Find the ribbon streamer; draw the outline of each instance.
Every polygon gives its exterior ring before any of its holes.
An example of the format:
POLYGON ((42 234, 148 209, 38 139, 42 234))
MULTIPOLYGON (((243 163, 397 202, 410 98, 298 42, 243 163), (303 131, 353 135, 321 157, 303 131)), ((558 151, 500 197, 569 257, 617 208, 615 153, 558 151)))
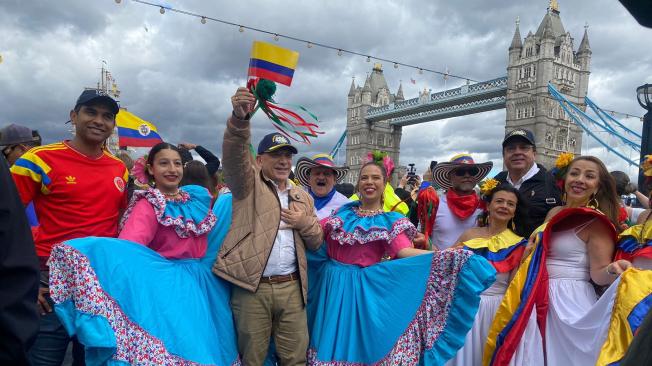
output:
POLYGON ((266 115, 273 123, 274 127, 281 133, 292 140, 307 144, 311 144, 310 137, 317 138, 319 134, 323 134, 325 132, 319 131, 318 118, 304 107, 300 105, 282 105, 275 102, 272 98, 274 88, 271 92, 272 95, 262 95, 257 90, 258 85, 262 79, 266 83, 274 83, 267 80, 258 78, 253 78, 248 81, 247 86, 252 93, 256 97, 257 103, 252 115, 259 109, 263 111, 266 115), (298 113, 289 108, 294 108, 304 112, 310 117, 308 122, 298 113), (293 134, 300 138, 295 138, 293 134))

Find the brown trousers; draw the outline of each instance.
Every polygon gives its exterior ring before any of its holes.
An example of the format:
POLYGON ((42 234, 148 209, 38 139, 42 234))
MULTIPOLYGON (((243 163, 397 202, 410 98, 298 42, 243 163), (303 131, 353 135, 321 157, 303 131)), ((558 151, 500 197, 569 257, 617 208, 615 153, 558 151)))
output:
POLYGON ((274 339, 277 355, 280 365, 285 366, 305 365, 309 338, 308 334, 306 312, 302 298, 300 281, 296 280, 276 284, 260 283, 256 292, 252 293, 237 286, 233 286, 231 301, 238 339, 238 350, 245 366, 262 366, 268 353, 270 336, 274 339))

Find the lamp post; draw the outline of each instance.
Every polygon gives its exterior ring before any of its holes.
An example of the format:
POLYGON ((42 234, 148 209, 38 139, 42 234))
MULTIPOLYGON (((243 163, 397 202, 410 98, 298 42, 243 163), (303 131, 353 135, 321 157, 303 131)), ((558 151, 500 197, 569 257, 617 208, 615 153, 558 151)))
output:
MULTIPOLYGON (((645 84, 637 88, 637 98, 640 105, 647 111, 643 118, 643 122, 640 161, 642 161, 646 155, 652 154, 652 84, 645 84)), ((646 195, 648 195, 649 191, 645 184, 645 177, 642 170, 639 170, 638 186, 639 190, 646 195)))

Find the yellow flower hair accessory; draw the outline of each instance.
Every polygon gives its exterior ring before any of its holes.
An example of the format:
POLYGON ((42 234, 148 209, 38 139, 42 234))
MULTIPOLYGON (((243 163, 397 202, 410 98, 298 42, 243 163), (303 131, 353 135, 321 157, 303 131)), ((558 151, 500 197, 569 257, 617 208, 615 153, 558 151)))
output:
POLYGON ((555 178, 556 182, 555 182, 559 189, 563 191, 564 187, 564 178, 567 172, 568 167, 574 158, 574 154, 569 152, 562 152, 558 157, 555 163, 555 167, 550 171, 555 178))
POLYGON ((644 176, 648 177, 652 177, 652 155, 645 155, 640 167, 643 172, 644 176))
POLYGON ((560 154, 555 163, 555 167, 559 169, 563 169, 567 167, 574 158, 574 153, 564 152, 560 154))
POLYGON ((499 185, 499 181, 495 179, 491 178, 489 178, 485 180, 480 184, 480 190, 482 195, 484 196, 488 196, 492 191, 494 189, 499 185))
POLYGON ((552 175, 559 181, 563 180, 566 173, 569 165, 574 158, 574 154, 567 152, 562 152, 558 157, 555 163, 555 167, 551 171, 552 175))

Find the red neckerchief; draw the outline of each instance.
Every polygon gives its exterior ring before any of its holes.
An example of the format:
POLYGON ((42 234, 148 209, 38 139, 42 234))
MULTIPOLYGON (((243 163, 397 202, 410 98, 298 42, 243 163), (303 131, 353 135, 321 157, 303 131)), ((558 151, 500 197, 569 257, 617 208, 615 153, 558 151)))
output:
POLYGON ((452 213, 461 220, 465 220, 469 218, 475 211, 479 206, 480 201, 478 195, 474 193, 467 195, 458 195, 453 189, 449 189, 446 194, 447 200, 447 204, 452 213))

